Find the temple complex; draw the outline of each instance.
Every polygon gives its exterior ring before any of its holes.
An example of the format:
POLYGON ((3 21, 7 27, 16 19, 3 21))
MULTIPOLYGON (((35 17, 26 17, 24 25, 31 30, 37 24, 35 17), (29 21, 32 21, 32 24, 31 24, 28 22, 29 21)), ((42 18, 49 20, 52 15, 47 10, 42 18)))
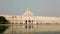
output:
POLYGON ((24 14, 20 15, 0 15, 0 16, 4 16, 11 24, 40 24, 53 23, 60 23, 60 17, 54 17, 42 16, 34 16, 33 12, 32 14, 29 8, 26 8, 26 12, 24 14))

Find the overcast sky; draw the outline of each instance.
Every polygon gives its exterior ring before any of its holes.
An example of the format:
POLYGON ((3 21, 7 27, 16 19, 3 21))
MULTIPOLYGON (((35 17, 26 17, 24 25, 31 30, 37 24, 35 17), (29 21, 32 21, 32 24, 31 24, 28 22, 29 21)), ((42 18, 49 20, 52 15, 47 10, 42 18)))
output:
POLYGON ((35 15, 40 16, 60 16, 60 0, 0 0, 0 14, 7 14, 16 15, 20 15, 24 13, 26 8, 28 8, 26 7, 30 8, 31 12, 35 15))

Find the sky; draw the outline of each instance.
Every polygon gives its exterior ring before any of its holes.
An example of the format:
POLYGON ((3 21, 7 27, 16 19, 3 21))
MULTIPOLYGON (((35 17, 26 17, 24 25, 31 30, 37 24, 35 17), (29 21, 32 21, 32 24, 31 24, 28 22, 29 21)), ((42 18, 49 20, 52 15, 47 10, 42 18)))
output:
POLYGON ((36 16, 60 16, 60 0, 0 0, 0 14, 4 14, 15 15, 21 15, 25 13, 25 9, 28 8, 30 8, 31 12, 36 16))

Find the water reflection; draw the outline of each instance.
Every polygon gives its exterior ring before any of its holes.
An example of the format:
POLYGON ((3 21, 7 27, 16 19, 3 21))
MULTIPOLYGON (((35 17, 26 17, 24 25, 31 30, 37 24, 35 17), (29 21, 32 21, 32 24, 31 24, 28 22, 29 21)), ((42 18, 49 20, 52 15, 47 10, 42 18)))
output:
POLYGON ((0 26, 0 34, 5 32, 8 27, 9 26, 0 26))
MULTIPOLYGON (((60 34, 59 31, 60 33, 60 25, 10 25, 8 29, 6 26, 7 29, 6 30, 4 29, 4 31, 2 33, 4 32, 4 34, 54 34, 55 33, 60 34)), ((1 29, 5 28, 5 25, 4 27, 1 29)), ((0 28, 1 28, 1 27, 0 26, 0 28)))
POLYGON ((34 27, 32 26, 34 25, 25 25, 26 30, 28 27, 29 29, 34 27))

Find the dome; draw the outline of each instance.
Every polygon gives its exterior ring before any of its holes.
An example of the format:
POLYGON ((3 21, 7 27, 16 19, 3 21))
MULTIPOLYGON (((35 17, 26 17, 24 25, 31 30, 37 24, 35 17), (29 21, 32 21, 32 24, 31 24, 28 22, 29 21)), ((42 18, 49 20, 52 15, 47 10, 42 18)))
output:
POLYGON ((31 13, 29 8, 26 8, 26 12, 22 15, 25 16, 33 16, 33 13, 31 13))

